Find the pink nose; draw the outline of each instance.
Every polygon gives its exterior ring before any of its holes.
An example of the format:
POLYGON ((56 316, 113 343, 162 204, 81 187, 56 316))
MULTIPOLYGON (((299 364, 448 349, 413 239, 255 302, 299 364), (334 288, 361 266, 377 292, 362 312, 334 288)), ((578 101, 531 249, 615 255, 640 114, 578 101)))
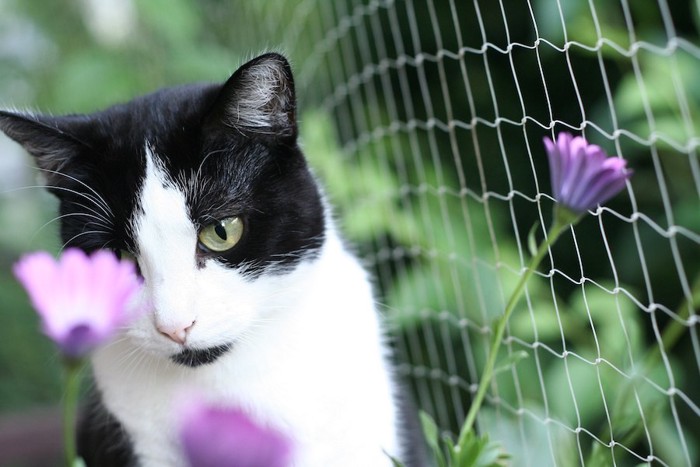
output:
POLYGON ((178 344, 183 345, 185 344, 189 330, 194 326, 195 322, 194 321, 188 325, 184 327, 179 327, 175 328, 162 326, 158 325, 157 328, 161 334, 178 344))

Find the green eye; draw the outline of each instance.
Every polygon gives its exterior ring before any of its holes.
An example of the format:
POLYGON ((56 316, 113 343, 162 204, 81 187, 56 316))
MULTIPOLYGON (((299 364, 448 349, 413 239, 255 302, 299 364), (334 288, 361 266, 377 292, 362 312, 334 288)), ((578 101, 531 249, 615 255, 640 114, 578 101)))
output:
POLYGON ((229 250, 237 244, 241 237, 243 232, 243 223, 239 217, 230 217, 204 227, 200 232, 198 236, 200 244, 207 249, 214 252, 221 252, 229 250))

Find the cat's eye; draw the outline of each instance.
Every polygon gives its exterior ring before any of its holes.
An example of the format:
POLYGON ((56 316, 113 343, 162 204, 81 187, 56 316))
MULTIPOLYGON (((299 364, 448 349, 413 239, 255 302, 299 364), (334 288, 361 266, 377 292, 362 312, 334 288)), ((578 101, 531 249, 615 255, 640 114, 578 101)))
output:
POLYGON ((224 252, 234 247, 238 242, 242 236, 243 232, 243 223, 239 217, 230 217, 206 226, 199 233, 198 238, 201 245, 206 249, 213 252, 224 252))

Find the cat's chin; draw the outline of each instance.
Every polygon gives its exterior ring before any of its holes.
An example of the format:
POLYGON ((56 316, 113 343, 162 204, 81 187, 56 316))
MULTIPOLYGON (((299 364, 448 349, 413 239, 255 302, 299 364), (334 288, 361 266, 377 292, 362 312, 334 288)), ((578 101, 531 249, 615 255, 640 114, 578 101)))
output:
POLYGON ((203 365, 207 365, 212 363, 232 348, 232 344, 225 344, 202 349, 187 348, 176 354, 170 356, 170 358, 174 363, 192 368, 195 368, 203 365))

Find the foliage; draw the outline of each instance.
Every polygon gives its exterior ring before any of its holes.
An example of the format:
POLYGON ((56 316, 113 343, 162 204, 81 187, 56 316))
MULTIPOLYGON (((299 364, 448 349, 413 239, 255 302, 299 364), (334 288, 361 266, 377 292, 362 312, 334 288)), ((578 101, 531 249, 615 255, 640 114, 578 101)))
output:
POLYGON ((478 435, 471 430, 462 441, 456 444, 449 436, 440 435, 439 429, 434 420, 426 412, 421 412, 420 417, 424 435, 427 443, 437 462, 437 467, 502 467, 506 465, 509 457, 503 450, 499 443, 490 441, 488 434, 478 435))
MULTIPOLYGON (((614 291, 614 284, 603 283, 584 287, 566 300, 552 294, 545 278, 536 276, 527 285, 529 303, 519 305, 510 322, 510 335, 524 343, 536 341, 546 343, 554 354, 538 351, 536 359, 522 359, 533 351, 525 344, 514 344, 499 364, 496 377, 500 400, 517 408, 519 392, 530 394, 557 394, 556 398, 528 399, 527 409, 544 418, 543 408, 547 403, 550 416, 569 424, 594 425, 606 417, 606 403, 618 439, 638 438, 643 415, 636 404, 645 406, 646 424, 668 425, 671 421, 667 412, 662 416, 666 395, 652 388, 669 384, 659 360, 644 369, 638 368, 646 357, 646 345, 642 336, 643 318, 631 297, 614 291), (543 380, 531 377, 540 373, 543 380), (578 332, 589 328, 595 332, 578 332), (631 380, 627 374, 639 375, 631 380)), ((311 160, 328 183, 329 196, 341 207, 349 210, 340 214, 364 223, 346 226, 356 241, 371 241, 375 230, 397 239, 410 238, 414 248, 421 252, 457 252, 456 258, 420 256, 394 276, 386 294, 393 321, 403 339, 433 339, 433 350, 414 347, 409 350, 411 364, 416 367, 434 368, 469 367, 465 361, 450 364, 450 352, 463 345, 465 332, 458 324, 466 320, 466 329, 480 327, 501 314, 504 307, 502 296, 508 296, 519 276, 512 271, 494 271, 489 268, 475 269, 470 260, 476 256, 479 264, 488 264, 495 259, 484 254, 489 251, 487 225, 473 224, 473 233, 480 243, 472 250, 467 242, 451 243, 446 232, 437 233, 415 224, 401 211, 390 212, 392 205, 382 193, 396 193, 397 182, 386 172, 372 172, 372 168, 343 161, 343 155, 333 144, 329 119, 314 114, 306 117, 303 138, 311 160), (362 193, 353 180, 372 179, 370 195, 362 193), (478 303, 483 302, 483 314, 476 307, 462 307, 466 303, 478 303), (364 216, 352 215, 353 209, 361 209, 364 216), (444 320, 453 325, 445 332, 444 320), (454 283, 455 275, 463 282, 454 283)), ((424 201, 431 206, 426 212, 427 225, 443 223, 439 203, 449 203, 447 211, 459 216, 463 200, 434 198, 424 201)), ((425 414, 422 421, 432 450, 450 452, 451 447, 445 439, 435 437, 436 427, 432 430, 429 416, 425 414)), ((502 239, 497 246, 501 261, 517 264, 517 245, 502 239)), ((493 438, 502 438, 504 427, 518 421, 501 421, 496 426, 485 420, 486 431, 493 438)), ((672 444, 656 448, 674 460, 673 437, 664 441, 672 444)), ((478 344, 471 344, 477 361, 485 360, 484 349, 478 344)), ((560 431, 557 444, 569 449, 568 434, 560 431)), ((591 458, 610 454, 592 444, 591 458)), ((487 441, 471 433, 469 442, 479 446, 487 441)), ((476 340, 489 338, 476 333, 476 340)), ((451 429, 457 432, 460 426, 457 422, 451 429)), ((519 450, 514 458, 524 455, 519 450)))
MULTIPOLYGON (((367 142, 361 133, 340 127, 340 143, 350 151, 348 164, 369 164, 387 154, 398 187, 393 208, 400 214, 406 211, 423 220, 406 244, 387 218, 367 244, 392 252, 375 265, 387 306, 397 327, 398 345, 420 404, 434 416, 443 430, 456 433, 484 360, 490 321, 499 313, 526 261, 523 226, 548 224, 551 205, 545 198, 530 202, 538 193, 550 191, 539 143, 553 122, 582 129, 588 139, 627 159, 635 172, 628 203, 625 196, 609 204, 609 209, 583 221, 564 236, 527 289, 527 297, 513 316, 506 341, 509 356, 525 351, 531 356, 498 373, 490 395, 499 417, 480 416, 480 429, 503 442, 518 463, 538 465, 553 462, 528 448, 528 438, 535 433, 548 440, 557 461, 633 465, 650 452, 671 465, 693 463, 700 427, 694 409, 666 394, 669 388, 679 388, 695 402, 700 394, 686 378, 695 371, 697 352, 692 343, 693 326, 683 321, 698 308, 690 282, 699 276, 697 164, 696 160, 698 55, 695 46, 670 46, 670 40, 698 42, 698 12, 691 2, 675 2, 662 12, 659 2, 558 2, 556 8, 545 0, 534 3, 533 11, 509 1, 490 12, 465 5, 458 15, 463 56, 391 69, 335 104, 336 116, 372 114, 391 115, 387 124, 418 122, 414 131, 385 132, 367 142), (409 89, 390 98, 380 95, 373 101, 365 97, 385 79, 409 89), (431 100, 430 111, 415 100, 413 111, 399 102, 409 95, 431 100), (473 116, 483 119, 467 130, 447 128, 450 118, 474 124, 473 116), (661 229, 678 228, 692 232, 688 237, 660 234, 661 229), (458 84, 462 64, 466 70, 471 96, 458 84), (420 126, 432 119, 444 121, 446 129, 420 126), (439 98, 448 91, 452 114, 439 98), (423 166, 409 158, 422 153, 423 166), (369 101, 358 111, 357 98, 369 101), (536 38, 548 40, 528 49, 536 38), (613 439, 626 447, 606 446, 613 439), (638 212, 649 221, 635 222, 638 212), (471 25, 474 16, 485 23, 471 25), (485 39, 491 47, 482 53, 485 39)), ((404 25, 401 20, 382 24, 421 39, 421 51, 457 51, 457 38, 450 35, 450 8, 415 6, 415 17, 431 17, 431 22, 404 25), (442 25, 439 36, 434 34, 435 23, 442 25)))

